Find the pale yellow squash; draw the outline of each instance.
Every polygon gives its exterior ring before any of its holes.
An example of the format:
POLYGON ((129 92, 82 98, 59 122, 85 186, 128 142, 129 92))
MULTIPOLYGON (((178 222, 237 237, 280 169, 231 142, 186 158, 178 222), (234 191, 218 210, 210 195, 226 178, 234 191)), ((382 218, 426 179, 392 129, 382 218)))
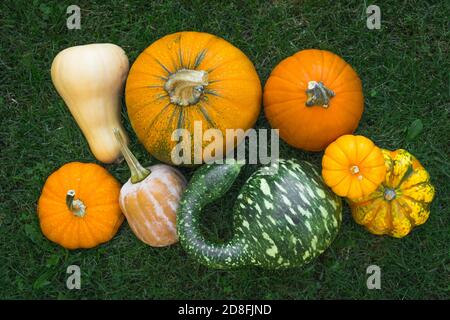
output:
POLYGON ((127 142, 128 138, 120 122, 121 98, 125 81, 129 70, 129 64, 128 59, 123 49, 116 45, 107 43, 98 43, 71 47, 63 50, 54 58, 51 69, 51 75, 53 83, 58 92, 65 102, 85 137, 94 156, 101 162, 110 163, 121 157, 120 147, 113 134, 113 128, 118 128, 127 142))

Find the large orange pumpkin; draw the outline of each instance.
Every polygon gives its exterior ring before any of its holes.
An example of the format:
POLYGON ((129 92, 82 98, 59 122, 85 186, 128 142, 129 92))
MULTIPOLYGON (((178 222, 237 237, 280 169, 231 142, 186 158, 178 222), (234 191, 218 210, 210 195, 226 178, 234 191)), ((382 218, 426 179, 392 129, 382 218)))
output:
POLYGON ((116 233, 124 219, 119 206, 119 200, 120 184, 107 170, 97 164, 89 163, 72 162, 66 164, 51 174, 46 181, 38 202, 38 211, 41 229, 44 235, 49 239, 68 249, 89 248, 110 240, 116 233))
POLYGON ((196 159, 209 160, 200 152, 212 141, 203 141, 200 135, 200 143, 195 144, 193 135, 196 121, 198 132, 204 132, 208 129, 218 129, 223 135, 223 141, 215 141, 222 147, 228 146, 230 151, 236 144, 234 137, 226 139, 225 129, 248 129, 253 126, 259 114, 262 92, 259 78, 252 63, 240 50, 224 40, 211 34, 195 32, 181 32, 165 36, 152 44, 139 55, 132 67, 127 80, 125 93, 127 109, 132 126, 140 140, 151 154, 163 162, 179 164, 171 158, 180 135, 189 145, 189 155, 182 164, 192 164, 196 159), (186 129, 187 136, 176 129, 186 129))
POLYGON ((277 128, 282 139, 292 146, 310 151, 321 151, 330 143, 342 135, 352 133, 357 127, 363 111, 363 97, 361 81, 351 66, 338 56, 329 51, 310 49, 301 51, 285 59, 274 68, 264 88, 264 99, 265 115, 273 128, 277 128))

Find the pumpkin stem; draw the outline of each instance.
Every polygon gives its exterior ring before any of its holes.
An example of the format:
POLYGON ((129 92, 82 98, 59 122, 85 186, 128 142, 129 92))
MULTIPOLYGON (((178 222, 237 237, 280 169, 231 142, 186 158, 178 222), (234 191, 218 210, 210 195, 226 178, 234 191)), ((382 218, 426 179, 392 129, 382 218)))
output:
POLYGON ((313 106, 321 106, 328 109, 330 99, 335 96, 334 92, 326 87, 322 82, 310 81, 308 83, 308 88, 306 92, 307 97, 306 106, 310 107, 313 106))
POLYGON ((78 199, 74 200, 75 196, 75 191, 73 190, 69 190, 66 195, 66 204, 68 208, 74 215, 78 217, 82 217, 85 215, 86 211, 86 207, 82 201, 78 199))
POLYGON ((384 196, 385 200, 390 201, 394 199, 395 199, 396 195, 396 194, 395 190, 388 188, 386 188, 384 194, 384 196))
POLYGON ((143 180, 150 174, 150 170, 143 167, 142 166, 129 149, 120 133, 120 131, 116 128, 114 128, 113 131, 117 141, 120 145, 121 151, 127 163, 131 173, 131 183, 137 183, 143 180))
POLYGON ((208 72, 200 70, 181 69, 170 75, 164 86, 164 88, 169 95, 171 103, 181 106, 186 106, 196 104, 200 99, 204 91, 204 89, 208 84, 208 72))
POLYGON ((350 167, 350 171, 354 176, 354 174, 358 174, 360 171, 359 167, 357 165, 353 165, 355 166, 350 167))
POLYGON ((357 179, 361 181, 363 178, 364 177, 360 174, 361 172, 360 168, 356 165, 354 165, 350 167, 350 171, 353 176, 357 175, 357 179))

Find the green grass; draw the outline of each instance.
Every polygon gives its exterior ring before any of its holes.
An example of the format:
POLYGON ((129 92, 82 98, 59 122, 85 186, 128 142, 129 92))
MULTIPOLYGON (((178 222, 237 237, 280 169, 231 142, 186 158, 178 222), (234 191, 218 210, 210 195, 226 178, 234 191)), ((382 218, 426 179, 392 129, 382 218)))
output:
MULTIPOLYGON (((134 1, 112 1, 107 5, 100 1, 28 1, 1 2, 0 7, 0 109, 1 113, 0 142, 0 298, 211 298, 302 299, 323 298, 450 299, 450 186, 449 21, 450 9, 447 1, 377 1, 382 13, 382 30, 367 30, 365 9, 369 2, 353 1, 274 1, 269 5, 267 1, 220 1, 134 1), (70 46, 95 42, 113 42, 124 48, 132 63, 143 49, 161 36, 181 30, 195 30, 209 32, 224 38, 243 50, 254 63, 263 84, 277 62, 301 49, 316 48, 331 50, 345 58, 357 71, 363 82, 366 108, 357 133, 368 136, 380 146, 391 149, 405 148, 417 156, 430 173, 437 190, 428 222, 402 240, 373 236, 354 223, 346 206, 340 235, 327 251, 314 262, 301 269, 274 271, 255 269, 228 271, 211 270, 199 265, 188 257, 179 245, 160 249, 149 247, 137 240, 125 222, 111 242, 90 250, 68 251, 46 240, 40 232, 36 211, 36 203, 46 176, 65 163, 72 161, 95 162, 81 133, 52 84, 49 71, 52 59, 62 49, 70 46), (77 3, 82 9, 82 30, 68 30, 65 24, 67 5, 77 3), (78 264, 82 271, 82 289, 70 291, 65 286, 67 265, 78 264), (382 290, 367 290, 365 269, 372 264, 380 265, 382 273, 382 290), (406 131, 415 119, 422 119, 424 130, 414 141, 406 141, 406 131)), ((211 237, 230 237, 231 203, 225 199, 208 208, 205 229, 211 237)), ((132 140, 131 147, 144 164, 156 163, 138 141, 131 128, 124 108, 122 114, 132 140)), ((322 154, 295 150, 283 143, 280 156, 306 159, 319 165, 322 154)), ((125 164, 106 166, 122 183, 129 176, 125 164)), ((254 168, 249 166, 238 183, 231 191, 231 196, 236 196, 239 186, 254 168)), ((262 113, 256 126, 269 127, 262 113)), ((189 177, 193 171, 183 170, 189 177)))

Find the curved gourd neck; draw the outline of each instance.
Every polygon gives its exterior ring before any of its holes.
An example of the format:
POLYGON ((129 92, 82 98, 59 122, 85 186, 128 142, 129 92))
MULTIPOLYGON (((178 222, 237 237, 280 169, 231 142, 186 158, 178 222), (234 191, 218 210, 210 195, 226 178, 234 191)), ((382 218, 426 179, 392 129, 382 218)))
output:
POLYGON ((209 241, 204 237, 200 229, 199 216, 193 215, 186 215, 178 225, 178 231, 180 235, 180 239, 183 238, 182 242, 184 247, 189 253, 195 257, 198 262, 211 267, 220 268, 231 268, 241 266, 245 264, 244 257, 244 247, 240 240, 241 239, 234 238, 228 242, 222 244, 209 241))
POLYGON ((200 216, 203 208, 208 204, 223 196, 233 183, 238 175, 242 165, 238 164, 225 164, 221 165, 213 164, 211 165, 205 165, 197 170, 183 197, 178 210, 177 225, 180 240, 184 248, 200 263, 217 268, 231 268, 245 265, 247 257, 242 239, 235 237, 225 244, 214 243, 205 239, 200 229, 200 216))
POLYGON ((129 149, 124 140, 118 129, 114 127, 113 131, 116 139, 120 146, 121 151, 127 163, 131 173, 131 177, 130 179, 132 184, 138 183, 145 179, 150 173, 150 171, 142 166, 136 158, 129 149))

